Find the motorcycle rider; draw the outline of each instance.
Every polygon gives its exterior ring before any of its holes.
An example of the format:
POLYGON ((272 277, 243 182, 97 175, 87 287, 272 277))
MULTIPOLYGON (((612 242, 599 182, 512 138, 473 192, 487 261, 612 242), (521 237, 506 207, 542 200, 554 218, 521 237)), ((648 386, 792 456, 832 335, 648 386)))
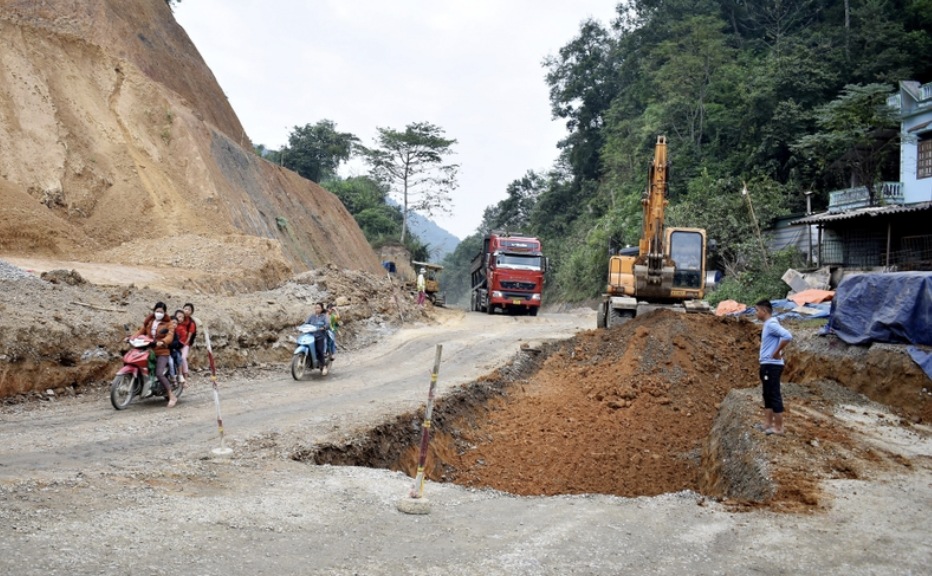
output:
POLYGON ((326 359, 327 345, 327 331, 330 327, 330 318, 325 312, 325 308, 323 303, 320 302, 315 305, 315 312, 303 323, 315 326, 317 329, 314 334, 314 344, 316 356, 322 367, 321 374, 325 376, 328 372, 326 359))
POLYGON ((153 308, 153 312, 145 319, 143 327, 131 337, 148 336, 154 339, 154 350, 156 357, 156 377, 167 393, 169 400, 168 405, 169 409, 175 406, 177 399, 173 393, 169 381, 164 375, 168 366, 170 352, 169 345, 174 340, 175 321, 166 314, 167 308, 166 304, 158 301, 153 308))

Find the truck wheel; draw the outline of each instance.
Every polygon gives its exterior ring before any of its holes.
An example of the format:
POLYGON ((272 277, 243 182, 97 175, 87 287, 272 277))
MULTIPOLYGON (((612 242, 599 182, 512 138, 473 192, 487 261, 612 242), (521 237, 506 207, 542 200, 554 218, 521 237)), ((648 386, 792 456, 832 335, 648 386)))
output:
POLYGON ((535 317, 537 316, 539 311, 539 307, 531 307, 530 306, 529 311, 530 316, 535 317))
POLYGON ((485 308, 485 312, 490 315, 494 313, 494 307, 490 301, 490 298, 486 298, 485 302, 486 304, 485 308))
POLYGON ((597 315, 597 329, 602 329, 607 328, 606 317, 606 313, 607 303, 603 303, 598 306, 597 315))

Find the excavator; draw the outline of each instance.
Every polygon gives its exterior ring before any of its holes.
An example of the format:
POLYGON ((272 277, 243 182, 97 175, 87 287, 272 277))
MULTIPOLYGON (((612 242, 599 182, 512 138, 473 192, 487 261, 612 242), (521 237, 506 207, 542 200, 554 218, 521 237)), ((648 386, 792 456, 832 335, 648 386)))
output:
POLYGON ((682 312, 710 312, 710 307, 703 299, 709 286, 706 277, 706 264, 707 242, 705 229, 665 227, 665 210, 668 203, 668 177, 670 164, 667 158, 667 142, 665 136, 659 136, 655 148, 654 159, 650 164, 648 185, 642 197, 643 215, 643 228, 638 247, 625 248, 610 257, 607 290, 598 309, 597 328, 606 328, 618 325, 635 316, 657 308, 666 308, 682 312))

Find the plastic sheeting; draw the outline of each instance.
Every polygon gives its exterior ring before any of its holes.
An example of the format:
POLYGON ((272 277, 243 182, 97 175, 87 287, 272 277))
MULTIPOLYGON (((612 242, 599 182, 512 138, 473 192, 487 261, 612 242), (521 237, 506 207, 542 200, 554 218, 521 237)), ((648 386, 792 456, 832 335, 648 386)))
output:
POLYGON ((816 304, 830 301, 834 295, 834 291, 821 290, 815 289, 810 289, 798 293, 788 297, 788 299, 801 306, 808 304, 816 304))
POLYGON ((915 346, 910 346, 906 349, 913 360, 925 373, 932 380, 932 352, 926 351, 915 346))
POLYGON ((905 272, 884 274, 859 274, 846 277, 839 285, 832 303, 832 313, 828 328, 848 344, 865 344, 873 342, 903 343, 932 345, 932 272, 905 272))

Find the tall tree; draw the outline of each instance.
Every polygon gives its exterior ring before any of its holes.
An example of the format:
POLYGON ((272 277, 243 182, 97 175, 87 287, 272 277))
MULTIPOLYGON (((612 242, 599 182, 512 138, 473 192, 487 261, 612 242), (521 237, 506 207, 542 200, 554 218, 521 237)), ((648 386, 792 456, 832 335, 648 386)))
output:
POLYGON ((303 127, 296 126, 289 136, 289 144, 284 153, 284 166, 313 181, 318 183, 335 175, 340 163, 349 159, 353 151, 353 146, 359 142, 358 138, 350 133, 337 131, 334 121, 324 119, 312 125, 308 124, 303 127))
POLYGON ((849 83, 838 98, 818 108, 817 117, 819 132, 801 137, 796 144, 797 150, 813 159, 824 168, 833 169, 843 175, 849 173, 854 176, 858 185, 866 186, 870 205, 875 205, 876 184, 881 178, 881 172, 899 150, 899 112, 887 105, 887 100, 893 91, 893 86, 882 84, 857 85, 849 83))
POLYGON ((414 210, 426 216, 432 216, 436 213, 449 213, 452 209, 451 193, 458 187, 457 176, 459 164, 445 164, 445 157, 454 154, 452 147, 458 141, 444 137, 444 129, 426 122, 417 122, 407 125, 403 132, 389 128, 379 128, 373 148, 360 147, 362 153, 371 167, 373 176, 386 183, 401 202, 403 215, 401 242, 405 241, 409 211, 414 210))

